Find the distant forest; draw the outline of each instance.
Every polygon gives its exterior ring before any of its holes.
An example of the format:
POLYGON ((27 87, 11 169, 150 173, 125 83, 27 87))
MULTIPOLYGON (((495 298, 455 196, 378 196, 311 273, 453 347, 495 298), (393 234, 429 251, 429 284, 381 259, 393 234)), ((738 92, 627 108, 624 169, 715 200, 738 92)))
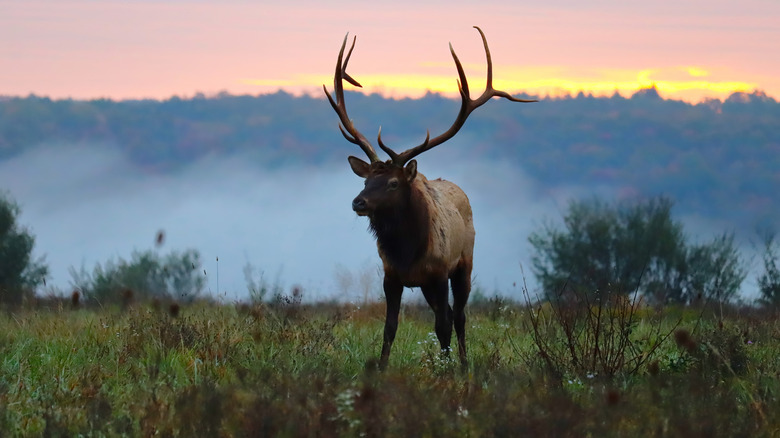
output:
MULTIPOLYGON (((776 228, 780 223, 780 103, 762 93, 735 93, 725 101, 714 100, 695 105, 660 98, 652 87, 627 98, 617 95, 604 99, 581 94, 524 105, 497 99, 473 113, 458 137, 428 154, 466 160, 505 160, 517 166, 543 186, 611 187, 622 193, 646 196, 664 194, 676 200, 678 213, 692 213, 729 222, 749 233, 757 227, 776 228)), ((133 164, 152 170, 168 173, 209 155, 250 154, 261 168, 303 163, 314 165, 344 161, 347 154, 361 155, 357 147, 343 140, 337 128, 337 118, 325 99, 294 96, 282 92, 260 96, 221 95, 188 99, 120 101, 102 100, 54 100, 38 97, 0 97, 0 160, 5 160, 43 144, 96 143, 117 146, 133 164)), ((428 128, 434 136, 448 127, 458 110, 459 101, 432 94, 419 99, 392 100, 377 95, 347 94, 347 108, 357 127, 369 138, 375 138, 378 125, 383 126, 383 140, 400 150, 421 142, 428 128)))

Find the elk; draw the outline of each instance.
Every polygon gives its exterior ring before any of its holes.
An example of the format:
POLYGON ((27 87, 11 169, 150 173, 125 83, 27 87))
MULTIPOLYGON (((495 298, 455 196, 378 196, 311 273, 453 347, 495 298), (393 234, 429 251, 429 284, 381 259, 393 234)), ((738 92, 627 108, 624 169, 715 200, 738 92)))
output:
POLYGON ((454 183, 441 179, 429 180, 417 170, 416 156, 441 144, 455 136, 471 113, 495 96, 516 102, 536 102, 513 97, 505 92, 494 89, 492 83, 492 61, 486 38, 481 29, 475 26, 482 38, 487 60, 487 88, 477 99, 472 99, 464 70, 450 43, 450 48, 459 76, 458 86, 462 102, 455 122, 442 134, 431 139, 429 130, 423 143, 398 154, 383 143, 380 128, 376 143, 391 157, 386 161, 381 161, 372 145, 356 128, 347 113, 344 96, 343 81, 361 87, 346 71, 355 43, 355 37, 345 59, 344 54, 349 35, 345 36, 339 53, 334 76, 335 99, 323 84, 325 94, 340 120, 339 129, 346 140, 359 146, 369 159, 368 163, 354 156, 347 157, 352 171, 365 180, 365 187, 352 202, 352 209, 360 216, 368 217, 370 230, 375 235, 384 270, 383 286, 386 302, 386 317, 379 369, 386 368, 397 329, 403 287, 419 287, 425 299, 435 314, 435 331, 443 353, 448 354, 454 325, 458 343, 458 353, 462 367, 467 366, 465 335, 465 308, 470 293, 475 235, 470 204, 467 195, 454 183), (453 303, 450 307, 448 280, 452 286, 453 303))

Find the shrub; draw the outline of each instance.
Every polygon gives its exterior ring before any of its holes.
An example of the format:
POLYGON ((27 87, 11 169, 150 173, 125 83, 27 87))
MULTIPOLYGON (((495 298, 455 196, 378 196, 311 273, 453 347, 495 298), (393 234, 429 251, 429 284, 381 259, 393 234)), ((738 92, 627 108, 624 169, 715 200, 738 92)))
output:
POLYGON ((25 228, 18 225, 17 219, 21 212, 19 206, 12 200, 0 192, 0 303, 7 304, 18 304, 24 295, 43 282, 48 274, 48 268, 42 258, 32 260, 32 252, 35 242, 35 237, 25 228))
POLYGON ((163 257, 152 251, 134 252, 130 261, 121 259, 117 261, 109 260, 104 265, 97 264, 91 275, 82 267, 81 272, 71 268, 72 284, 88 299, 102 304, 115 303, 127 304, 134 299, 173 299, 183 301, 191 301, 199 295, 203 288, 205 281, 201 273, 200 254, 195 250, 188 250, 181 253, 173 252, 163 257))
POLYGON ((619 375, 634 375, 643 371, 651 364, 656 352, 662 344, 673 332, 680 323, 680 319, 670 325, 663 314, 645 306, 637 293, 630 295, 609 291, 595 295, 578 290, 567 296, 549 296, 547 301, 533 304, 527 290, 523 288, 535 356, 541 359, 541 365, 556 378, 572 376, 593 378, 597 376, 610 378, 619 375))
POLYGON ((596 199, 572 202, 565 216, 563 231, 549 224, 542 229, 531 234, 529 241, 536 251, 532 259, 533 270, 549 299, 552 293, 557 297, 586 293, 597 297, 603 294, 640 292, 659 301, 688 302, 700 295, 726 302, 735 295, 746 274, 746 269, 734 242, 734 234, 725 233, 706 244, 687 245, 682 224, 671 218, 672 200, 662 197, 640 202, 627 202, 608 204, 596 199))
POLYGON ((269 283, 265 276, 263 271, 259 271, 250 263, 248 262, 243 268, 243 272, 250 301, 253 304, 260 304, 268 298, 275 298, 283 295, 283 287, 278 277, 273 284, 269 283))
POLYGON ((760 295, 758 302, 764 306, 777 309, 776 308, 780 307, 780 270, 778 267, 778 245, 774 238, 774 234, 769 234, 764 238, 765 250, 762 259, 764 267, 764 272, 757 278, 760 295))

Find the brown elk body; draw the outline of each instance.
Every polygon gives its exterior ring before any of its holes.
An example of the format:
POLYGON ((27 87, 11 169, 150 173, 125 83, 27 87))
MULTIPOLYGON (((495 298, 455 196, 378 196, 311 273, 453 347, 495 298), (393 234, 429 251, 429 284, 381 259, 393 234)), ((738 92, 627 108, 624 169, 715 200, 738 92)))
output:
POLYGON ((432 139, 429 134, 422 144, 398 154, 383 144, 380 131, 378 145, 392 158, 384 163, 379 159, 372 145, 353 125, 346 112, 342 80, 346 80, 356 86, 361 86, 345 72, 355 41, 344 60, 346 37, 340 51, 334 79, 336 100, 325 89, 327 97, 341 120, 340 130, 347 140, 358 145, 370 159, 370 164, 351 155, 348 159, 354 173, 365 179, 365 187, 352 203, 353 210, 359 215, 368 217, 370 229, 376 237, 378 250, 384 269, 383 287, 387 306, 383 345, 379 364, 381 369, 386 367, 397 328, 403 287, 420 287, 424 297, 435 313, 435 331, 443 352, 448 353, 454 326, 457 337, 459 358, 463 366, 467 364, 465 338, 465 307, 470 293, 475 233, 468 196, 456 185, 443 179, 429 180, 417 170, 417 162, 411 158, 444 142, 456 134, 472 111, 494 97, 501 97, 518 102, 534 102, 515 98, 492 87, 492 63, 486 39, 481 30, 477 28, 483 40, 488 64, 488 76, 486 91, 476 99, 471 99, 465 74, 454 50, 450 47, 460 78, 459 87, 462 99, 461 109, 453 125, 442 134, 432 139), (450 282, 454 301, 449 305, 450 282))

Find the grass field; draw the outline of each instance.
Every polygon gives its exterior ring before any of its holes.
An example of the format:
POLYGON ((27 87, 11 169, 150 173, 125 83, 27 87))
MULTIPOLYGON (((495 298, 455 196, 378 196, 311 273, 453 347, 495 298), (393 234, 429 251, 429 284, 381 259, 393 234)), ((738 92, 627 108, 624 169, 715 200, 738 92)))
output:
POLYGON ((468 307, 467 338, 470 364, 462 371, 456 357, 441 356, 433 331, 433 314, 426 307, 404 306, 389 368, 384 373, 375 370, 384 318, 384 304, 362 306, 282 303, 258 306, 199 303, 181 307, 138 303, 124 310, 74 308, 68 300, 0 314, 0 436, 595 436, 777 436, 780 432, 780 323, 773 315, 752 309, 666 308, 632 308, 627 321, 624 313, 600 315, 593 324, 594 311, 564 315, 560 308, 542 306, 532 309, 497 299, 468 307))

